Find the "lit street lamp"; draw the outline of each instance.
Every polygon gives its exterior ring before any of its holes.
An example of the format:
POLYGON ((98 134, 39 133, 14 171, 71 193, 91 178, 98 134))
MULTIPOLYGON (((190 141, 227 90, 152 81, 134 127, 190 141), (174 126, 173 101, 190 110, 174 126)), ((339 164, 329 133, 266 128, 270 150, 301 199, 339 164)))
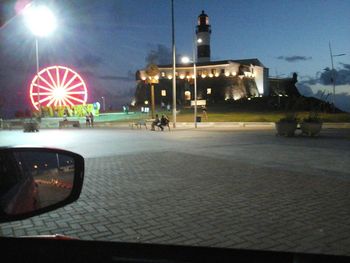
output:
POLYGON ((194 90, 194 123, 196 129, 197 127, 197 76, 196 65, 195 60, 191 61, 190 60, 188 57, 184 57, 181 59, 182 63, 187 64, 191 62, 193 62, 193 70, 194 90))
POLYGON ((337 57, 347 55, 343 53, 341 54, 337 54, 335 55, 332 53, 331 44, 329 41, 329 46, 330 54, 332 69, 332 76, 331 80, 333 85, 333 114, 335 111, 335 75, 334 68, 333 57, 337 57))
POLYGON ((36 54, 36 62, 37 84, 36 82, 37 88, 37 97, 38 99, 40 118, 42 113, 41 108, 40 92, 39 60, 39 55, 38 38, 47 36, 55 30, 57 26, 56 19, 54 15, 50 9, 45 6, 37 5, 33 3, 29 3, 25 8, 23 12, 25 24, 33 34, 35 36, 36 54))
MULTIPOLYGON (((187 64, 191 62, 193 62, 193 70, 194 88, 194 124, 196 129, 197 127, 197 79, 196 60, 196 47, 195 43, 196 43, 195 41, 193 44, 193 61, 190 61, 189 57, 183 57, 182 59, 182 63, 187 64)), ((198 38, 200 39, 197 39, 197 43, 201 43, 202 41, 202 39, 198 38)))
POLYGON ((173 78, 172 82, 173 98, 173 128, 176 128, 176 97, 177 99, 176 90, 176 57, 175 38, 175 26, 174 7, 174 0, 171 0, 171 8, 172 28, 172 64, 173 78))
POLYGON ((280 110, 280 106, 281 102, 280 104, 280 99, 282 96, 282 94, 280 92, 280 81, 281 77, 285 75, 286 74, 277 74, 277 70, 276 73, 276 77, 275 77, 277 80, 277 89, 278 95, 277 93, 278 97, 278 107, 280 110))

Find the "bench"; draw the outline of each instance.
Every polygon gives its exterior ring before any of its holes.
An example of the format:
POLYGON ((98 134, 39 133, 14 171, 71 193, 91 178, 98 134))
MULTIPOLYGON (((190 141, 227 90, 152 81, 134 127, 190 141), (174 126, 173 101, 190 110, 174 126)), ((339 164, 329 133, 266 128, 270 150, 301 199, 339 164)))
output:
MULTIPOLYGON (((165 128, 166 127, 168 127, 169 132, 170 130, 170 120, 166 125, 161 125, 165 128)), ((150 120, 146 120, 148 121, 152 124, 155 120, 156 119, 148 119, 150 120)), ((157 130, 161 130, 162 129, 158 126, 154 126, 157 127, 157 130)))
MULTIPOLYGON (((165 128, 168 127, 169 132, 170 130, 170 122, 169 122, 165 125, 161 125, 165 128)), ((155 126, 159 129, 158 130, 162 129, 158 126, 155 126)))
POLYGON ((80 128, 80 122, 78 121, 74 121, 62 120, 64 121, 59 121, 59 128, 62 128, 70 126, 80 128))
POLYGON ((39 124, 35 122, 26 122, 28 123, 24 123, 23 127, 23 131, 26 132, 39 132, 39 124))
POLYGON ((133 130, 134 126, 135 126, 140 129, 143 127, 141 126, 145 126, 146 129, 148 129, 147 126, 147 121, 145 120, 140 120, 132 123, 130 123, 130 127, 131 126, 133 130))

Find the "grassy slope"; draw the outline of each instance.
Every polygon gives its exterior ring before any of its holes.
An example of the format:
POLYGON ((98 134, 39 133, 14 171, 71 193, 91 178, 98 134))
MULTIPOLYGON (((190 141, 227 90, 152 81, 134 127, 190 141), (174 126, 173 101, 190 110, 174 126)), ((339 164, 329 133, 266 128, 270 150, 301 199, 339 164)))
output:
MULTIPOLYGON (((282 98, 281 101, 280 110, 274 110, 270 102, 271 98, 263 97, 264 98, 259 98, 249 101, 243 101, 232 104, 218 105, 209 107, 207 112, 208 118, 207 120, 202 118, 202 122, 275 122, 277 121, 286 115, 286 111, 281 110, 288 107, 289 98, 282 98)), ((350 113, 343 113, 340 112, 336 113, 318 113, 324 122, 350 122, 350 113)), ((177 122, 193 122, 194 118, 193 108, 183 108, 177 115, 177 122)), ((142 114, 128 115, 129 121, 143 119, 149 119, 152 117, 142 114)), ((314 98, 302 98, 306 109, 308 105, 310 105, 321 102, 314 98)), ((307 117, 309 113, 307 110, 302 110, 297 113, 297 117, 300 119, 307 117)), ((164 111, 157 109, 156 111, 161 117, 161 114, 165 114, 169 116, 170 120, 172 120, 172 112, 164 111)), ((202 116, 202 111, 200 107, 198 107, 198 116, 202 116)), ((125 119, 119 121, 126 121, 125 119)), ((137 112, 136 108, 134 112, 137 112)))
MULTIPOLYGON (((209 119, 206 120, 202 118, 202 122, 276 122, 281 118, 285 116, 285 113, 280 111, 270 112, 267 111, 263 112, 226 112, 210 110, 207 113, 209 119)), ((334 114, 326 113, 320 113, 320 117, 322 118, 324 122, 350 122, 350 113, 338 113, 334 114)), ((181 110, 179 114, 177 114, 177 122, 193 122, 194 118, 193 110, 187 109, 185 110, 181 110)), ((130 114, 127 119, 112 120, 123 122, 127 121, 130 122, 142 119, 150 119, 151 117, 147 115, 141 114, 130 114)), ((308 112, 298 112, 297 116, 300 120, 308 116, 308 112)), ((160 117, 163 113, 169 116, 170 120, 172 120, 172 113, 170 112, 157 111, 160 117)), ((198 109, 198 116, 202 116, 202 111, 198 109)))

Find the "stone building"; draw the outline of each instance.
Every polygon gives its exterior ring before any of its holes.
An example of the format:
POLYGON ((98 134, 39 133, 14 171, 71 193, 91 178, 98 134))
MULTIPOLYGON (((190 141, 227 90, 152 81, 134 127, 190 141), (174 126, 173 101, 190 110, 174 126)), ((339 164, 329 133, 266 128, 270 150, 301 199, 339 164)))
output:
MULTIPOLYGON (((208 15, 203 11, 198 17, 198 24, 196 27, 196 63, 176 64, 176 96, 178 105, 189 106, 194 97, 194 83, 196 78, 197 86, 197 100, 205 100, 207 104, 213 104, 233 101, 245 98, 269 96, 274 95, 277 90, 284 90, 286 83, 293 83, 290 80, 282 82, 278 79, 268 79, 269 71, 257 58, 236 60, 232 59, 217 61, 211 61, 210 57, 211 55, 210 42, 211 28, 208 15), (270 85, 274 87, 273 91, 271 94, 270 85), (196 77, 194 74, 194 66, 196 66, 196 77)), ((156 105, 172 103, 173 97, 172 91, 173 73, 172 65, 158 65, 159 70, 159 74, 154 77, 160 82, 155 85, 155 101, 156 105)), ((136 72, 137 87, 135 95, 135 99, 136 105, 144 105, 150 103, 151 97, 149 85, 147 82, 148 78, 145 68, 136 72)))

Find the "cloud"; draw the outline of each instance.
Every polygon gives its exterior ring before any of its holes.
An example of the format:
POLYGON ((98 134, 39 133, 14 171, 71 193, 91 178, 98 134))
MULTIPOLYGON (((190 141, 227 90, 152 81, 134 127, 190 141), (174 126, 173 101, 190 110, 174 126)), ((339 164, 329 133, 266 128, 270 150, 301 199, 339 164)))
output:
POLYGON ((345 85, 350 84, 350 64, 346 64, 342 63, 340 64, 344 67, 343 68, 331 70, 329 67, 325 68, 320 74, 320 80, 322 84, 327 85, 332 85, 333 83, 333 73, 336 85, 345 85))
POLYGON ((296 55, 292 56, 281 56, 277 57, 277 59, 282 60, 284 60, 288 62, 292 62, 305 61, 313 59, 311 58, 313 57, 309 57, 303 56, 296 55))
POLYGON ((350 70, 350 64, 340 63, 345 69, 350 70))
POLYGON ((83 68, 87 67, 94 68, 98 67, 103 62, 102 58, 99 57, 91 54, 87 54, 82 57, 78 59, 77 58, 76 65, 79 67, 83 68))
POLYGON ((297 87, 299 92, 303 95, 307 97, 311 97, 315 95, 314 94, 308 82, 302 82, 298 83, 297 87))
MULTIPOLYGON (((147 65, 148 64, 153 63, 153 64, 160 65, 168 65, 172 64, 172 53, 171 49, 162 44, 158 44, 155 49, 151 49, 146 56, 145 60, 147 65)), ((178 64, 179 62, 180 60, 181 62, 182 55, 178 52, 176 50, 176 60, 178 64)))
POLYGON ((297 87, 300 93, 305 96, 314 97, 324 99, 326 95, 328 101, 331 101, 333 92, 332 91, 332 78, 334 72, 336 87, 336 106, 343 110, 350 112, 350 107, 349 103, 350 95, 350 91, 349 87, 350 83, 350 64, 339 63, 343 67, 336 69, 335 68, 333 72, 330 68, 325 68, 324 70, 317 72, 316 77, 304 77, 297 83, 297 87))
POLYGON ((146 63, 148 64, 153 63, 159 65, 171 64, 172 58, 172 54, 171 49, 161 44, 158 44, 156 48, 157 49, 154 49, 150 50, 145 59, 146 63))

